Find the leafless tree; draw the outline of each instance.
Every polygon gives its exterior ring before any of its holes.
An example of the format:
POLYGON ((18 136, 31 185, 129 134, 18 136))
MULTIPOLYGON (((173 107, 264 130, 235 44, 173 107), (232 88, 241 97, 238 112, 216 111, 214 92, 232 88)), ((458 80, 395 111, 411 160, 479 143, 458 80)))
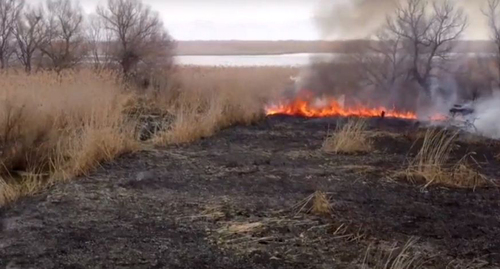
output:
POLYGON ((0 68, 2 69, 6 68, 8 60, 10 56, 13 51, 13 45, 14 41, 13 34, 14 27, 21 12, 23 8, 24 4, 24 0, 0 0, 0 68))
POLYGON ((434 2, 430 5, 425 0, 407 0, 406 4, 398 7, 393 15, 387 17, 387 29, 392 35, 391 39, 400 41, 403 48, 408 57, 407 66, 408 78, 416 82, 429 94, 433 73, 436 69, 443 68, 448 60, 456 42, 467 27, 467 18, 462 9, 456 7, 448 0, 434 2))
POLYGON ((103 19, 105 31, 109 31, 112 35, 115 48, 111 56, 119 63, 124 74, 128 76, 133 72, 137 71, 137 67, 142 63, 145 66, 151 66, 158 63, 165 64, 169 63, 171 56, 172 41, 165 28, 157 12, 152 11, 150 7, 145 5, 139 0, 108 0, 106 6, 99 6, 96 13, 103 19))
POLYGON ((82 8, 77 3, 70 0, 46 0, 47 11, 45 20, 46 42, 40 48, 44 55, 48 57, 52 69, 58 72, 68 68, 72 68, 82 60, 85 55, 82 8))
POLYGON ((488 0, 487 8, 483 10, 483 14, 487 17, 488 21, 488 25, 491 33, 491 38, 495 45, 495 60, 497 72, 496 79, 496 83, 499 88, 500 86, 500 0, 488 0))
POLYGON ((400 37, 393 38, 385 29, 377 33, 375 41, 369 44, 366 49, 360 49, 359 52, 354 54, 354 59, 358 64, 361 70, 362 81, 369 86, 374 86, 379 89, 384 90, 390 89, 401 79, 407 75, 404 69, 408 55, 404 52, 401 39, 400 37))
POLYGON ((14 33, 17 45, 16 52, 17 57, 24 67, 26 72, 30 73, 32 70, 34 54, 43 46, 46 41, 46 33, 43 18, 44 15, 43 8, 40 6, 36 8, 29 8, 20 15, 15 26, 14 33))
POLYGON ((111 56, 113 51, 113 34, 109 31, 105 29, 104 20, 99 16, 95 14, 91 14, 87 20, 86 33, 86 37, 88 49, 88 54, 94 68, 96 69, 110 67, 112 60, 111 56))

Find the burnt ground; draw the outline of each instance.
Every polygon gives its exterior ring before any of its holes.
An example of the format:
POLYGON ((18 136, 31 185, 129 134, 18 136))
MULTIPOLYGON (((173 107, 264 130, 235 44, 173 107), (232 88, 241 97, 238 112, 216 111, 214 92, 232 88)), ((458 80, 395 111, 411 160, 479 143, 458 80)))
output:
MULTIPOLYGON (((152 149, 126 156, 104 166, 89 176, 56 186, 41 195, 24 199, 0 211, 0 268, 359 268, 363 263, 372 264, 380 256, 388 256, 393 246, 402 246, 412 238, 415 242, 408 253, 429 268, 500 268, 500 191, 491 185, 473 190, 433 187, 427 189, 405 182, 391 180, 391 175, 403 168, 413 143, 412 138, 416 132, 411 123, 388 121, 375 124, 384 131, 375 137, 375 151, 365 155, 337 155, 323 153, 320 149, 328 129, 334 127, 335 121, 274 117, 252 126, 230 128, 214 136, 189 145, 152 149), (322 215, 308 213, 308 199, 315 191, 324 191, 330 201, 331 213, 322 215)), ((483 171, 492 179, 500 179, 500 163, 493 157, 500 149, 496 142, 472 142, 457 145, 457 152, 474 151, 483 171)))

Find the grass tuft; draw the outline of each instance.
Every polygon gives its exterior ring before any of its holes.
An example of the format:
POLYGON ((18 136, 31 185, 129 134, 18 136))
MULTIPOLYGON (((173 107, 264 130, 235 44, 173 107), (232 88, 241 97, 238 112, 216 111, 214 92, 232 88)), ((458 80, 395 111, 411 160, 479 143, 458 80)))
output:
POLYGON ((412 247, 416 244, 417 240, 412 237, 407 243, 401 247, 397 247, 394 245, 390 247, 389 251, 380 250, 373 252, 369 246, 366 252, 361 269, 411 269, 423 268, 424 262, 417 256, 412 254, 412 247))
POLYGON ((323 150, 326 152, 340 154, 347 154, 364 153, 368 152, 372 150, 372 145, 369 139, 366 131, 367 127, 367 124, 365 120, 356 118, 351 118, 345 125, 341 126, 337 126, 336 130, 333 134, 329 134, 325 140, 323 144, 323 150))
POLYGON ((435 184, 457 187, 472 188, 487 183, 486 177, 478 172, 471 168, 467 161, 471 156, 467 155, 454 164, 450 164, 449 159, 458 133, 449 133, 448 131, 440 129, 429 129, 425 134, 422 145, 415 158, 410 163, 404 174, 407 179, 413 182, 423 182, 425 187, 435 184))
POLYGON ((295 214, 304 213, 309 214, 311 213, 315 215, 324 216, 329 216, 332 211, 332 207, 330 203, 330 200, 327 193, 321 191, 317 191, 310 195, 293 206, 292 210, 297 212, 295 214))
POLYGON ((311 210, 311 214, 312 213, 316 215, 329 215, 331 212, 331 206, 329 201, 325 193, 320 191, 318 191, 314 193, 313 202, 311 210))

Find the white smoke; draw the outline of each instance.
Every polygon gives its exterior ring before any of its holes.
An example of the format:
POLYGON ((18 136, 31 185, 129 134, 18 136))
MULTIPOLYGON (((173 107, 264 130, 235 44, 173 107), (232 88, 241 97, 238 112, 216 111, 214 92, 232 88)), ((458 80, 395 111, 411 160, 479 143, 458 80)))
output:
POLYGON ((491 97, 480 100, 475 104, 475 116, 476 118, 475 125, 481 135, 492 138, 496 139, 500 139, 500 92, 496 90, 495 94, 491 97))

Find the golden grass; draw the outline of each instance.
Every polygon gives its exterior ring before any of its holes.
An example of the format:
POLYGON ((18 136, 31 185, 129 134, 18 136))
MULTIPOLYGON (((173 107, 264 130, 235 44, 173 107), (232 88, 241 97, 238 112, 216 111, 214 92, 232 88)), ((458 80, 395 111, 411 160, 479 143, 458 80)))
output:
POLYGON ((332 212, 332 205, 330 204, 330 200, 327 193, 321 191, 317 191, 310 195, 296 204, 292 208, 297 214, 302 213, 307 213, 307 214, 311 213, 315 215, 324 216, 329 216, 332 212))
POLYGON ((123 93, 122 88, 112 73, 97 74, 84 70, 64 74, 60 77, 53 73, 40 73, 33 75, 27 75, 23 73, 8 73, 0 74, 0 152, 0 173, 3 177, 0 182, 0 205, 12 201, 21 196, 35 193, 41 189, 59 180, 65 180, 78 175, 84 174, 98 166, 101 162, 110 160, 125 152, 135 150, 138 145, 135 141, 135 123, 126 118, 123 109, 129 96, 123 93))
POLYGON ((345 125, 341 125, 337 126, 336 130, 333 134, 329 134, 325 140, 322 147, 325 152, 333 153, 340 154, 338 153, 346 154, 361 153, 368 152, 372 150, 372 145, 369 139, 366 131, 367 127, 367 124, 365 120, 356 118, 351 118, 345 125))
POLYGON ((60 180, 65 180, 90 172, 104 162, 109 161, 121 154, 139 149, 141 145, 137 140, 137 116, 144 114, 170 115, 174 120, 165 124, 166 129, 156 134, 152 142, 159 144, 175 144, 192 142, 198 139, 212 135, 223 128, 236 124, 250 124, 263 117, 263 108, 265 103, 277 96, 291 83, 289 77, 299 71, 293 68, 278 68, 272 67, 242 68, 180 67, 167 74, 155 78, 156 88, 147 90, 144 94, 132 93, 111 73, 86 70, 57 74, 48 72, 31 75, 14 72, 0 73, 0 205, 13 201, 22 196, 34 194, 60 180))
POLYGON ((473 170, 467 162, 470 156, 468 154, 454 164, 450 164, 449 160, 457 134, 448 132, 444 130, 434 129, 429 129, 425 134, 422 145, 415 158, 410 163, 403 175, 412 182, 416 182, 425 181, 424 188, 434 184, 458 187, 472 188, 487 183, 486 177, 478 172, 473 170))
POLYGON ((16 186, 9 184, 2 178, 0 178, 0 206, 14 201, 18 199, 20 195, 20 193, 16 186))
POLYGON ((312 213, 316 215, 329 215, 331 212, 331 206, 329 200, 324 192, 318 191, 314 193, 313 202, 311 212, 312 213))
POLYGON ((398 248, 394 245, 390 247, 389 251, 379 250, 375 252, 372 251, 370 245, 368 248, 365 255, 361 268, 364 269, 412 269, 423 268, 424 262, 417 256, 412 253, 412 249, 417 241, 414 237, 409 240, 403 246, 398 248))
POLYGON ((235 124, 251 124, 264 117, 263 107, 270 100, 278 96, 284 88, 292 83, 288 78, 299 70, 288 68, 265 67, 259 68, 225 68, 203 67, 181 67, 176 70, 171 79, 177 83, 171 83, 158 95, 154 97, 159 108, 167 111, 175 117, 170 127, 156 136, 154 140, 157 144, 175 144, 188 143, 204 137, 210 136, 222 129, 235 124))

